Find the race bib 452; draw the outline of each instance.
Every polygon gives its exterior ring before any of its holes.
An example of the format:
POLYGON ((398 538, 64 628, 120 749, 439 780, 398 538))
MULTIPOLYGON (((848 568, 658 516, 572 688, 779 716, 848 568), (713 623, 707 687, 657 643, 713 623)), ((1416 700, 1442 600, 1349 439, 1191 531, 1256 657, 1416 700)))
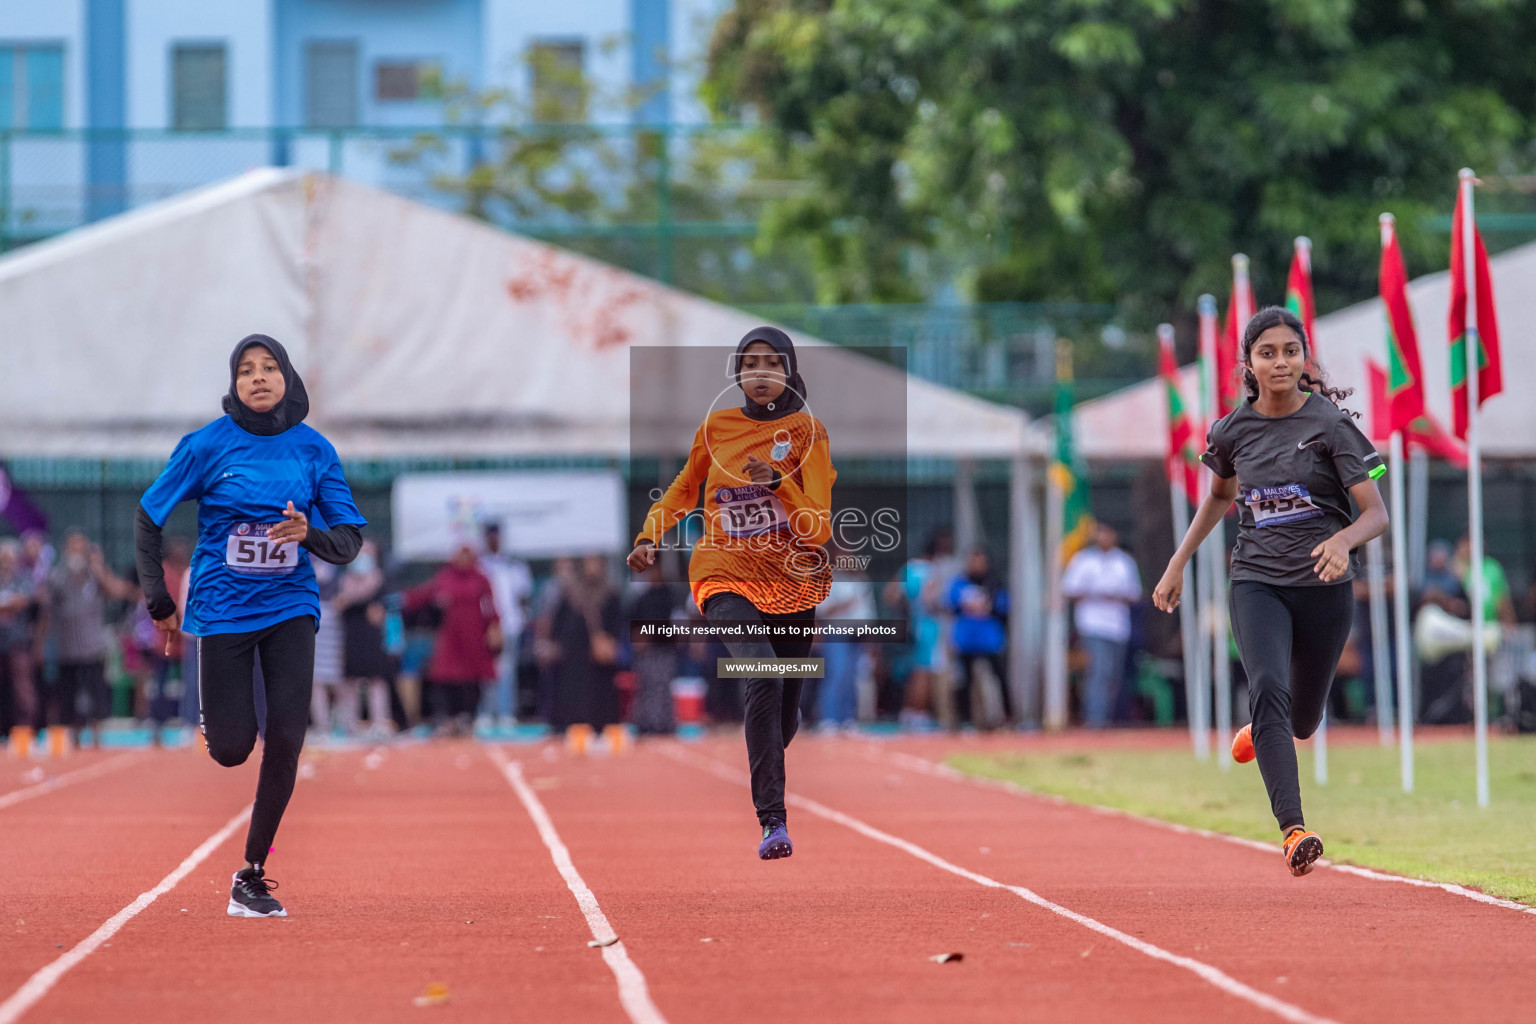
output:
POLYGON ((298 563, 298 542, 277 543, 267 539, 268 531, 278 524, 239 523, 231 530, 226 542, 226 564, 232 571, 243 575, 258 576, 285 575, 294 572, 298 563))
POLYGON ((1308 487, 1300 484, 1288 484, 1276 486, 1251 488, 1244 499, 1254 517, 1255 525, 1261 528, 1305 521, 1324 516, 1324 511, 1312 503, 1308 487))

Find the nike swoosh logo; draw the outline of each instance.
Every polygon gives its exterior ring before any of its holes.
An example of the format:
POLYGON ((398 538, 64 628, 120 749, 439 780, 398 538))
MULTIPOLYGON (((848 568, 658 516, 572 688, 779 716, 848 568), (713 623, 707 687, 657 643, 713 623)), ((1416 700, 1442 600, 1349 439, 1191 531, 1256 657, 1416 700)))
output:
POLYGON ((1322 442, 1325 438, 1319 438, 1304 442, 1300 442, 1297 446, 1298 450, 1303 450, 1308 446, 1322 442))

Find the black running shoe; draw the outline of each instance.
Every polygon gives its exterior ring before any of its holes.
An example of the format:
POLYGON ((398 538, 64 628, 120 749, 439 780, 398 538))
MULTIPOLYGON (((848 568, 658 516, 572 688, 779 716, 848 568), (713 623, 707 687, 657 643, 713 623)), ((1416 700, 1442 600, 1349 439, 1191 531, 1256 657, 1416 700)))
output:
POLYGON ((232 887, 227 912, 230 917, 287 917, 286 910, 270 893, 278 887, 278 883, 266 878, 261 864, 251 868, 242 869, 234 874, 232 887))
POLYGON ((783 821, 771 818, 763 827, 763 835, 758 850, 759 858, 765 860, 786 858, 793 854, 793 846, 787 831, 787 827, 783 821))

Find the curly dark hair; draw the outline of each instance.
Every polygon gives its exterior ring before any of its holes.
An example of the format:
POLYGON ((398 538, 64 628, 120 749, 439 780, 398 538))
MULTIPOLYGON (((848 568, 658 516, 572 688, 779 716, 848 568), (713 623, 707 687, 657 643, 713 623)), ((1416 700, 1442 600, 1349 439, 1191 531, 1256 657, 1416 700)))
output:
POLYGON ((1305 363, 1298 385, 1302 392, 1321 394, 1350 416, 1359 420, 1360 414, 1344 407, 1341 403, 1355 392, 1353 388, 1332 388, 1314 358, 1311 345, 1301 321, 1291 310, 1278 306, 1269 306, 1261 309, 1248 321, 1241 342, 1241 373, 1245 392, 1249 399, 1257 399, 1259 395, 1258 382, 1251 369, 1251 349, 1260 335, 1271 328, 1284 326, 1294 333, 1302 345, 1305 363))

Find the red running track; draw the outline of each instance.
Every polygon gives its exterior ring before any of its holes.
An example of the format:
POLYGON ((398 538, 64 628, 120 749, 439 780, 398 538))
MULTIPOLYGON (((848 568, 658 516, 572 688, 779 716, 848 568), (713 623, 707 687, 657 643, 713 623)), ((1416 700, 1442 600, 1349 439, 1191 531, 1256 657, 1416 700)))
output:
POLYGON ((1536 916, 1429 889, 1321 870, 1299 881, 1286 874, 1277 854, 942 776, 911 757, 939 753, 936 742, 805 738, 790 748, 792 859, 760 863, 739 736, 695 744, 651 743, 624 757, 575 759, 554 746, 493 749, 468 742, 306 753, 304 772, 269 865, 292 917, 265 921, 224 916, 230 872, 239 865, 244 825, 228 826, 254 792, 254 765, 223 771, 195 750, 75 758, 61 770, 95 773, 8 804, 5 796, 36 784, 14 770, 0 779, 0 1021, 417 1021, 438 1015, 458 1021, 1085 1021, 1291 1020, 1295 1021, 1530 1021, 1536 916), (227 837, 107 939, 88 938, 222 831, 227 837), (590 949, 596 925, 572 890, 588 891, 620 943, 590 949), (424 1009, 412 1001, 432 984, 447 986, 448 1004, 424 1009), (549 842, 570 852, 568 878, 558 872, 549 842), (24 985, 74 950, 69 969, 24 985), (965 959, 941 965, 928 958, 955 951, 965 959))

